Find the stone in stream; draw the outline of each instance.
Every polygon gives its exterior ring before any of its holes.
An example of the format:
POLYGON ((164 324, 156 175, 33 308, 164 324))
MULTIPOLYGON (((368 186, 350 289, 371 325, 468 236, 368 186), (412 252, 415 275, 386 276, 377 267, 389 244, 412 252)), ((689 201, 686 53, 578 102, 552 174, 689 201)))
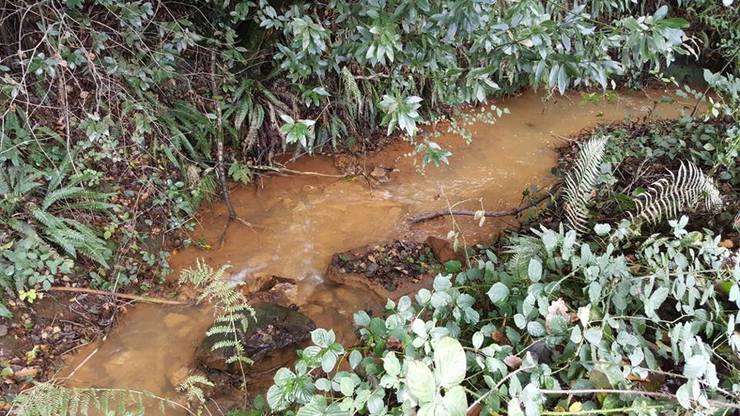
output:
MULTIPOLYGON (((254 306, 255 317, 249 319, 249 325, 246 332, 239 331, 238 336, 240 341, 245 348, 246 356, 255 362, 272 353, 289 347, 293 347, 308 339, 312 330, 316 328, 313 321, 293 308, 283 306, 276 304, 259 304, 254 306)), ((237 369, 236 364, 227 364, 225 359, 230 350, 222 349, 212 350, 213 345, 219 341, 233 337, 232 333, 226 334, 215 334, 206 338, 199 347, 196 353, 196 359, 199 364, 208 369, 232 372, 237 369)))

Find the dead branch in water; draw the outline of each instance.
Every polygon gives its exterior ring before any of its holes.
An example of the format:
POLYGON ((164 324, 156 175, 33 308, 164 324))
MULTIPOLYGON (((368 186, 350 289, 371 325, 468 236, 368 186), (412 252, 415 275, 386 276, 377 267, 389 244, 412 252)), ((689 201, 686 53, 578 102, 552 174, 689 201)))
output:
POLYGON ((102 296, 112 296, 117 298, 143 302, 170 305, 184 305, 188 304, 187 302, 171 300, 142 296, 118 293, 87 288, 67 287, 51 287, 47 291, 85 293, 102 296))
POLYGON ((270 171, 282 174, 290 174, 312 176, 324 177, 335 178, 345 178, 353 176, 358 176, 353 174, 328 174, 317 172, 306 171, 302 171, 279 167, 270 166, 254 165, 250 165, 249 168, 256 170, 270 171))
MULTIPOLYGON (((535 206, 552 197, 554 197, 559 193, 555 191, 559 188, 560 184, 556 182, 548 191, 524 204, 516 208, 502 211, 484 211, 483 216, 489 218, 493 218, 511 216, 515 216, 526 210, 535 206)), ((474 217, 478 211, 472 210, 452 210, 446 209, 418 214, 412 217, 408 220, 409 224, 414 224, 449 215, 452 216, 469 216, 474 217)))

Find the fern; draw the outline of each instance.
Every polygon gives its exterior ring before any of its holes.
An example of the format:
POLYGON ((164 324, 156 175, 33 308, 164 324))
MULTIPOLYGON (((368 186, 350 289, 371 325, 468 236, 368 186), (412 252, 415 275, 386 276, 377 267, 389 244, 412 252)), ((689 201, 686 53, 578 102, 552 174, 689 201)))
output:
POLYGON ((155 401, 159 403, 161 414, 166 414, 166 406, 184 408, 184 406, 165 398, 147 392, 121 389, 75 388, 66 388, 50 383, 42 383, 20 393, 12 404, 9 414, 14 414, 26 416, 72 416, 92 414, 102 414, 112 416, 126 416, 134 414, 144 414, 146 401, 155 401))
POLYGON ((347 67, 343 67, 341 71, 341 77, 344 89, 344 97, 352 116, 361 115, 362 113, 364 101, 362 94, 356 81, 353 74, 351 72, 347 67), (357 112, 355 115, 354 112, 355 107, 357 112))
POLYGON ((508 243, 504 252, 511 255, 507 264, 507 269, 519 274, 526 274, 530 260, 541 252, 545 248, 540 238, 526 235, 513 235, 508 239, 508 243))
POLYGON ((195 269, 187 269, 182 272, 180 278, 180 284, 191 284, 202 291, 198 297, 198 302, 208 301, 216 307, 217 314, 213 324, 205 334, 209 337, 218 337, 218 340, 211 345, 211 351, 221 350, 226 358, 226 364, 237 364, 242 376, 242 382, 246 384, 246 374, 244 366, 253 363, 246 355, 242 339, 248 328, 249 319, 254 319, 255 311, 248 303, 243 294, 238 290, 238 286, 226 278, 227 264, 216 270, 205 263, 202 259, 197 259, 195 269))
POLYGON ((600 136, 589 140, 581 145, 572 170, 565 176, 564 207, 567 221, 569 226, 580 233, 588 232, 586 225, 588 221, 588 206, 597 183, 601 162, 603 158, 606 144, 608 140, 608 136, 600 136))
POLYGON ((634 213, 630 212, 630 218, 634 221, 646 221, 650 223, 656 223, 665 218, 675 218, 679 212, 695 210, 701 206, 707 211, 713 211, 723 205, 721 194, 713 179, 706 175, 695 165, 691 162, 681 162, 680 168, 676 174, 669 172, 669 177, 662 178, 652 184, 647 191, 635 197, 636 209, 634 213))
POLYGON ((200 407, 205 403, 206 398, 202 386, 210 387, 214 387, 214 383, 207 378, 201 375, 191 375, 176 387, 178 391, 186 393, 189 402, 197 402, 200 407))

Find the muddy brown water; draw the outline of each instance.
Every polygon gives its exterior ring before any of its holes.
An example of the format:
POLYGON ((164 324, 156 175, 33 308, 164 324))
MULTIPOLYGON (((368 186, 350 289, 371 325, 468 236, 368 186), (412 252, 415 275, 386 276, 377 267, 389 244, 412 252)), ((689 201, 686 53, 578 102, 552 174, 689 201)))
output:
MULTIPOLYGON (((395 143, 374 154, 367 155, 367 167, 382 166, 394 168, 390 182, 369 187, 363 178, 353 180, 311 176, 267 177, 261 187, 241 187, 233 192, 232 199, 240 216, 260 227, 251 229, 237 223, 231 226, 222 247, 206 251, 191 248, 175 254, 171 260, 175 270, 191 266, 198 257, 216 267, 229 262, 233 272, 253 270, 297 279, 299 308, 321 327, 334 328, 340 341, 353 341, 352 315, 356 310, 378 306, 383 300, 361 289, 327 283, 322 277, 333 254, 368 244, 398 238, 422 239, 428 235, 445 236, 451 227, 450 219, 444 218, 413 226, 407 225, 407 218, 416 213, 444 208, 450 203, 465 202, 458 206, 478 210, 482 203, 486 210, 508 209, 519 205, 524 190, 534 185, 545 188, 553 179, 550 172, 557 162, 556 148, 564 144, 565 137, 600 123, 645 117, 662 118, 677 117, 681 104, 653 104, 666 94, 661 90, 621 92, 616 103, 584 104, 577 93, 544 101, 540 95, 531 92, 495 103, 512 111, 492 124, 472 125, 473 141, 469 145, 457 136, 446 134, 436 140, 454 153, 449 166, 428 167, 423 175, 417 171, 409 144, 395 143)), ((130 308, 107 338, 84 348, 68 358, 62 376, 68 376, 67 385, 81 387, 114 387, 148 391, 176 400, 175 384, 193 365, 194 353, 213 317, 209 310, 193 307, 168 307, 139 303, 130 308)), ((219 204, 203 210, 194 237, 201 237, 216 247, 226 218, 225 208, 219 204)), ((504 227, 517 225, 512 218, 489 221, 480 228, 472 218, 458 218, 468 244, 489 239, 504 227)), ((338 173, 331 158, 317 156, 303 158, 289 165, 290 169, 331 174, 338 173)), ((263 390, 270 381, 270 371, 290 358, 291 352, 257 363, 258 376, 252 390, 263 390)))

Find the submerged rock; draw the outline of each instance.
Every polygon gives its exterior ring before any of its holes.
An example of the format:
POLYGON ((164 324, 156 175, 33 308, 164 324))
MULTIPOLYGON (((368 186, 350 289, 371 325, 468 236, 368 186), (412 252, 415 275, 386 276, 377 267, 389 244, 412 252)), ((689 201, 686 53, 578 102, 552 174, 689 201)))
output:
MULTIPOLYGON (((260 304, 254 306, 255 314, 254 318, 249 318, 249 325, 246 332, 238 331, 238 337, 245 349, 246 356, 255 362, 272 353, 298 344, 308 339, 312 330, 316 328, 313 321, 295 309, 275 304, 260 304)), ((227 358, 231 353, 230 349, 218 349, 213 352, 212 347, 220 341, 233 339, 233 333, 215 334, 206 338, 199 347, 196 353, 196 361, 205 368, 226 371, 236 370, 235 364, 227 364, 227 358)))

